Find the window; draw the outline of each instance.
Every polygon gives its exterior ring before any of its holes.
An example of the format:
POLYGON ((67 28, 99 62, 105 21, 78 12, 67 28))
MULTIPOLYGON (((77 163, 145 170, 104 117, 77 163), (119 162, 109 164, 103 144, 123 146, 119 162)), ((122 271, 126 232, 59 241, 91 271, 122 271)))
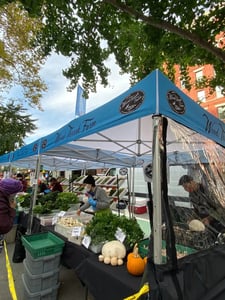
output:
POLYGON ((216 89, 216 98, 220 98, 224 96, 222 93, 222 87, 217 86, 216 89))
POLYGON ((198 92, 197 93, 197 98, 198 102, 205 102, 206 100, 205 91, 200 91, 198 92))
POLYGON ((180 79, 180 85, 181 89, 185 89, 186 88, 185 83, 185 81, 180 79))
POLYGON ((225 105, 221 106, 219 106, 218 109, 218 115, 219 119, 225 120, 225 105))
POLYGON ((195 72, 196 81, 200 81, 202 79, 203 75, 203 71, 201 70, 195 72))

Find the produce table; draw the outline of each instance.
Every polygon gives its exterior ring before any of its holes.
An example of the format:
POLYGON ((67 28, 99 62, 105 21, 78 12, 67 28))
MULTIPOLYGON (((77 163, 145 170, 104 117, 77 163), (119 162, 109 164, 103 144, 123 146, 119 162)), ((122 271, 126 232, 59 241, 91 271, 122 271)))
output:
POLYGON ((98 261, 97 254, 82 261, 82 263, 75 269, 76 273, 81 280, 88 288, 90 292, 96 300, 121 300, 135 293, 140 289, 141 281, 142 277, 136 277, 129 274, 126 269, 125 265, 121 266, 115 266, 107 265, 98 261))
MULTIPOLYGON (((32 233, 47 231, 50 231, 64 240, 65 242, 61 258, 61 263, 68 268, 74 269, 81 281, 90 292, 96 300, 119 300, 129 296, 135 293, 140 289, 141 277, 136 277, 129 274, 126 269, 125 265, 112 267, 114 266, 107 265, 98 261, 98 256, 83 246, 77 245, 69 241, 62 235, 54 231, 54 226, 44 226, 40 225, 40 220, 34 216, 32 229, 32 233)), ((21 212, 19 220, 20 224, 25 227, 27 223, 27 215, 22 213, 21 212)))
MULTIPOLYGON (((63 236, 56 232, 52 229, 53 230, 48 230, 50 231, 64 240, 65 240, 65 244, 62 255, 61 256, 61 263, 66 267, 70 269, 75 269, 85 260, 89 257, 92 256, 96 256, 94 253, 82 246, 74 244, 74 243, 68 241, 67 238, 63 237, 63 236)), ((41 227, 42 231, 44 231, 47 229, 42 226, 41 227)))

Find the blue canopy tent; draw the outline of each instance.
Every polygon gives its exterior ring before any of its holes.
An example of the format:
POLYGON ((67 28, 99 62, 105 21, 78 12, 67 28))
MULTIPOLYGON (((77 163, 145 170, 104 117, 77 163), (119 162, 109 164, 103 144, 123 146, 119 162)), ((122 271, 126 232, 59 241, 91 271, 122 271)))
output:
MULTIPOLYGON (((224 200, 224 181, 222 175, 224 168, 225 155, 224 151, 225 143, 225 124, 205 110, 181 91, 159 71, 156 70, 125 92, 104 105, 82 116, 71 121, 54 132, 12 153, 10 158, 12 162, 36 155, 40 155, 76 158, 98 162, 105 161, 111 157, 114 162, 117 155, 121 155, 127 163, 132 167, 143 165, 148 162, 152 163, 153 235, 153 265, 149 263, 153 269, 149 270, 149 281, 154 299, 204 299, 215 299, 215 293, 212 293, 212 285, 220 285, 225 279, 225 271, 222 272, 205 287, 206 279, 204 275, 194 283, 200 287, 190 292, 190 283, 184 283, 187 277, 186 271, 196 274, 199 267, 193 262, 194 268, 188 270, 191 261, 191 257, 180 267, 174 254, 174 241, 172 232, 171 240, 167 239, 169 246, 168 263, 164 266, 161 253, 162 243, 162 210, 165 209, 166 189, 162 190, 162 182, 167 180, 163 175, 165 169, 166 159, 172 163, 181 163, 184 158, 184 153, 188 153, 189 159, 197 161, 210 180, 210 172, 203 166, 201 157, 212 163, 214 177, 211 182, 217 194, 221 208, 225 207, 224 200), (102 154, 102 150, 111 152, 108 158, 102 154), (173 258, 169 257, 172 252, 173 258), (161 276, 159 281, 158 273, 161 276)), ((221 247, 215 263, 217 269, 221 263, 220 259, 225 256, 225 250, 221 247)), ((225 223, 225 217, 221 212, 221 220, 225 223)), ((225 290, 221 287, 221 293, 225 296, 225 290)), ((208 263, 206 258, 203 263, 208 263)), ((215 275, 216 270, 210 276, 215 275)))
MULTIPOLYGON (((163 115, 191 129, 187 134, 195 136, 195 140, 199 143, 204 143, 203 136, 223 146, 225 145, 224 123, 213 116, 203 109, 181 91, 160 72, 157 70, 116 98, 102 106, 84 115, 69 122, 64 126, 52 133, 12 153, 11 161, 38 154, 44 153, 49 155, 57 153, 57 156, 67 156, 61 152, 72 151, 71 147, 75 144, 77 146, 81 145, 95 149, 101 149, 108 150, 118 153, 123 153, 132 156, 141 156, 147 154, 152 153, 152 138, 151 134, 153 127, 151 120, 153 116, 163 115)), ((185 141, 176 141, 173 134, 174 140, 169 141, 168 153, 172 150, 179 150, 178 145, 185 141)), ((94 159, 98 160, 97 155, 94 159)))

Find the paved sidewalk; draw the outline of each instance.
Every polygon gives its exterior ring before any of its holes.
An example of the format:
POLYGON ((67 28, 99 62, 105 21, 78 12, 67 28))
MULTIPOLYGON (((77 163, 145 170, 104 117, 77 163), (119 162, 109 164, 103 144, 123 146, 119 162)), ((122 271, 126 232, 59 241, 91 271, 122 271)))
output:
MULTIPOLYGON (((58 290, 58 300, 85 300, 85 289, 80 282, 75 273, 74 270, 68 269, 63 266, 60 266, 60 270, 59 275, 60 286, 58 290)), ((13 263, 12 258, 14 251, 15 243, 11 243, 7 245, 7 249, 10 262, 13 274, 14 282, 17 296, 17 300, 24 300, 23 294, 24 292, 24 288, 22 280, 22 276, 21 276, 24 271, 24 267, 23 263, 13 263)), ((4 249, 0 254, 0 300, 12 300, 9 290, 7 273, 5 261, 5 254, 4 249)), ((89 295, 87 300, 93 300, 93 298, 89 295)))

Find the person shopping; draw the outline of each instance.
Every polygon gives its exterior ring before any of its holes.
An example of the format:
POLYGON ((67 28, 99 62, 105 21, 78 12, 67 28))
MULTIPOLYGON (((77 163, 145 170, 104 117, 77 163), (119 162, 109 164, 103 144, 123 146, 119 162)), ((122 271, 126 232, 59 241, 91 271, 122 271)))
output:
POLYGON ((59 192, 63 192, 63 188, 60 182, 58 182, 56 178, 52 177, 50 180, 50 190, 53 192, 57 192, 55 191, 59 192))
POLYGON ((89 208, 92 207, 93 211, 96 212, 102 211, 111 209, 110 208, 110 199, 107 195, 106 191, 102 188, 98 186, 96 186, 94 177, 92 175, 88 175, 84 180, 83 182, 85 185, 86 190, 86 194, 88 198, 88 201, 84 204, 76 211, 79 216, 81 212, 84 211, 89 208))
POLYGON ((10 178, 5 178, 7 179, 2 179, 0 182, 0 253, 2 249, 2 243, 4 238, 4 234, 8 233, 12 228, 14 223, 14 219, 16 215, 16 202, 14 198, 18 192, 22 192, 23 190, 23 184, 18 180, 10 178))

